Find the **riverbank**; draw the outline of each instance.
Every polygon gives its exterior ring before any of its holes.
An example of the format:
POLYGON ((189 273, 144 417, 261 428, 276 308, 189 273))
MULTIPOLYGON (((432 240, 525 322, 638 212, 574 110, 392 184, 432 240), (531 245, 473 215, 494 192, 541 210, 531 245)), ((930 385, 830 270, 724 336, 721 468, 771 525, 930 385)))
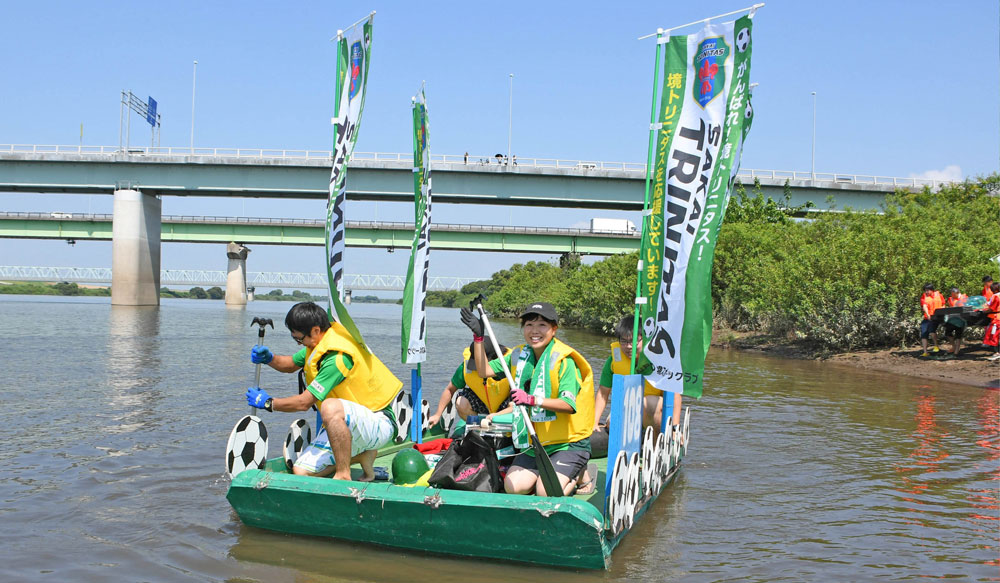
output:
POLYGON ((818 355, 805 344, 772 338, 767 336, 716 330, 713 336, 712 345, 721 348, 754 351, 782 358, 793 358, 825 361, 835 365, 878 371, 926 379, 943 381, 985 388, 1000 389, 1000 361, 988 361, 993 349, 985 349, 978 340, 962 346, 958 356, 953 356, 941 346, 942 350, 927 357, 921 357, 920 345, 901 348, 864 350, 828 355, 818 355))

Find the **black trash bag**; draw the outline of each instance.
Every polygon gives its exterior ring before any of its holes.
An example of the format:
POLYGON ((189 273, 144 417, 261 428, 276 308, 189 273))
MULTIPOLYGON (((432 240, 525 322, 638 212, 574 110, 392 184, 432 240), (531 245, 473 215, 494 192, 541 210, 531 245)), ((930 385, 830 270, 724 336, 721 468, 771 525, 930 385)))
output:
POLYGON ((446 489, 486 492, 503 492, 503 485, 500 477, 498 461, 494 450, 477 432, 471 432, 458 439, 454 440, 434 469, 428 481, 431 486, 446 489))

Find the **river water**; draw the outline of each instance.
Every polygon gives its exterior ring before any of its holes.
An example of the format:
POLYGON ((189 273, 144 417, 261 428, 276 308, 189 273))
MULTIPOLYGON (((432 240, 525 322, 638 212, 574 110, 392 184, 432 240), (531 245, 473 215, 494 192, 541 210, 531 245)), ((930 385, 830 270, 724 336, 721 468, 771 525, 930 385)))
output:
MULTIPOLYGON (((281 354, 297 349, 282 323, 290 303, 256 302, 244 309, 226 308, 220 300, 164 300, 159 309, 111 306, 108 298, 0 296, 0 348, 5 366, 0 382, 0 436, 9 452, 0 464, 0 581, 232 581, 322 582, 345 581, 434 582, 572 580, 577 581, 852 581, 945 578, 974 581, 1000 581, 1000 392, 732 351, 712 351, 708 356, 704 398, 691 404, 691 445, 681 473, 616 551, 609 572, 578 572, 438 556, 264 531, 242 525, 226 501, 223 453, 230 428, 248 410, 242 394, 254 379, 248 353, 257 336, 249 323, 254 316, 272 317, 278 327, 264 341, 281 354)), ((458 321, 458 310, 431 308, 429 360, 423 367, 425 393, 433 403, 452 374, 469 335, 458 321)), ((408 367, 398 364, 400 306, 356 304, 350 308, 367 341, 400 378, 409 379, 408 367)), ((560 336, 600 366, 607 354, 607 337, 561 329, 560 336)), ((264 367, 261 384, 275 395, 295 392, 295 378, 264 367)), ((293 415, 263 413, 275 456, 293 415)), ((521 339, 515 324, 497 321, 498 337, 511 343, 521 339)))

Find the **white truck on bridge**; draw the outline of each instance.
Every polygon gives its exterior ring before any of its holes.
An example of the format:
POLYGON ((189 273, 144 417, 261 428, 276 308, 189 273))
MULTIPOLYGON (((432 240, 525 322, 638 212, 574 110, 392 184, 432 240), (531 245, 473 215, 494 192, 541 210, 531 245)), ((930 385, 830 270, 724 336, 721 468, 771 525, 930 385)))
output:
POLYGON ((635 225, 632 221, 627 219, 605 218, 592 218, 590 225, 590 230, 594 233, 633 233, 637 230, 635 225))

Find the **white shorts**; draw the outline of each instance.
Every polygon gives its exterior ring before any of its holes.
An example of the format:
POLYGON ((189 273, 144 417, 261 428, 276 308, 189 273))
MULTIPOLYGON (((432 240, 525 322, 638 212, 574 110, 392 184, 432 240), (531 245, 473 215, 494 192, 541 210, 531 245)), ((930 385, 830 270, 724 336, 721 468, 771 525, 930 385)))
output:
MULTIPOLYGON (((395 433, 395 425, 388 416, 381 412, 374 412, 359 404, 341 399, 345 414, 345 420, 351 435, 351 458, 365 451, 382 448, 391 442, 395 433)), ((336 464, 325 427, 323 427, 296 460, 295 465, 312 473, 317 473, 330 466, 336 464)))

